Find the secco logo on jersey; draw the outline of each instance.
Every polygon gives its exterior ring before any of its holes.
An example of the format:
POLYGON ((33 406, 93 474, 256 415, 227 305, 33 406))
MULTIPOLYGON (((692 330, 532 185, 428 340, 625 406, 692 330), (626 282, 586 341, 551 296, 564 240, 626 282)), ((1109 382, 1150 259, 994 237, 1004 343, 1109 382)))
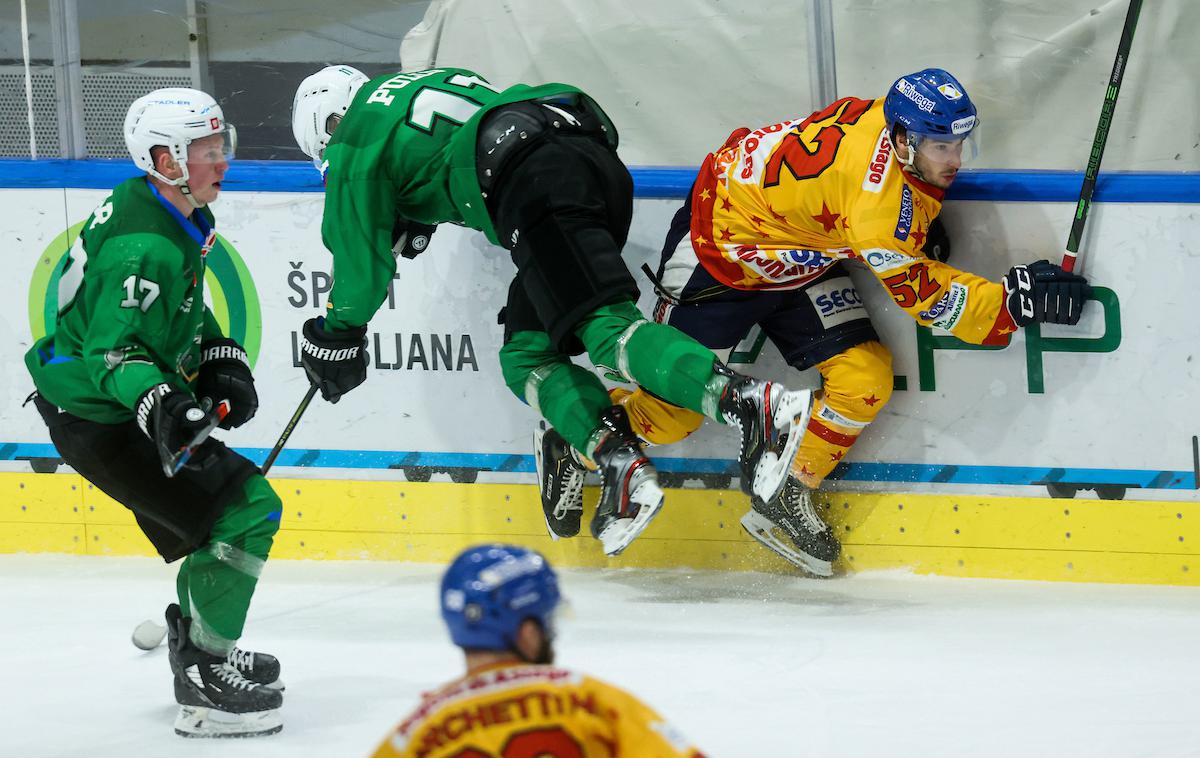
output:
POLYGON ((838 277, 826 281, 818 282, 807 289, 806 293, 812 302, 825 328, 829 328, 845 322, 864 317, 865 311, 862 301, 852 281, 847 277, 838 277))
POLYGON ((875 153, 867 167, 862 186, 863 190, 875 193, 880 192, 890 170, 891 164, 892 146, 886 128, 880 132, 880 137, 877 143, 875 153))
POLYGON ((919 259, 893 250, 877 248, 862 251, 861 258, 875 271, 881 273, 905 266, 917 261, 919 259))
POLYGON ((913 216, 913 196, 909 187, 906 183, 902 189, 902 195, 900 209, 897 223, 894 234, 897 239, 904 242, 908 239, 912 224, 913 216))
POLYGON ((904 79, 900 79, 896 85, 896 89, 909 99, 915 103, 920 110, 931 113, 935 106, 934 101, 918 92, 913 84, 904 79))

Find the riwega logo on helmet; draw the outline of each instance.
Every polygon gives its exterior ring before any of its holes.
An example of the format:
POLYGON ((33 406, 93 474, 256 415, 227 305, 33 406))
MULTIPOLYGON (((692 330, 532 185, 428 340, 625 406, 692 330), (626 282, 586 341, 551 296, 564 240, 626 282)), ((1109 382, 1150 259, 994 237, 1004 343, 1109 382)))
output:
MULTIPOLYGON (((213 313, 225 333, 244 347, 251 366, 255 365, 261 344, 261 313, 258 295, 252 278, 242 258, 229 241, 219 234, 206 257, 205 285, 213 313)), ((31 280, 28 296, 28 309, 31 334, 35 341, 42 338, 55 323, 59 307, 59 284, 70 250, 87 220, 75 224, 54 238, 38 258, 31 280)))

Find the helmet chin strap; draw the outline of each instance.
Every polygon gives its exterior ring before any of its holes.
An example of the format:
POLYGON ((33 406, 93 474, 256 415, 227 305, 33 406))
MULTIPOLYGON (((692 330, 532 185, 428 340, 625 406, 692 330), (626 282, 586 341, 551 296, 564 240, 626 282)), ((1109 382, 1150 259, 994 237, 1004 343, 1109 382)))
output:
POLYGON ((184 197, 194 209, 200 209, 204 207, 204 204, 197 202, 193 195, 187 180, 183 180, 177 185, 184 197))
POLYGON ((199 203, 194 197, 188 182, 189 178, 187 174, 186 167, 183 168, 183 176, 173 179, 164 175, 156 169, 152 168, 147 172, 152 176, 169 185, 178 187, 181 193, 193 209, 198 209, 203 208, 205 204, 199 203))
POLYGON ((901 158, 899 147, 896 142, 894 134, 888 137, 892 143, 893 153, 898 161, 902 165, 902 170, 906 171, 922 181, 928 182, 928 181, 915 163, 916 148, 906 141, 905 148, 906 158, 901 158))

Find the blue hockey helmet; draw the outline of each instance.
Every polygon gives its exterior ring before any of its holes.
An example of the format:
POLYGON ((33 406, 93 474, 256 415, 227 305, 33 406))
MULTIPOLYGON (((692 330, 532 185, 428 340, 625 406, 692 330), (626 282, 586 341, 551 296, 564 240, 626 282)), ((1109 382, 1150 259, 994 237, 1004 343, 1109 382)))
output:
POLYGON ((454 559, 443 577, 441 585, 441 612, 454 643, 460 647, 481 650, 514 650, 518 629, 523 621, 531 618, 539 622, 547 635, 553 636, 553 614, 560 600, 557 576, 545 558, 537 552, 513 545, 494 544, 469 548, 454 559))
POLYGON ((908 143, 916 150, 923 139, 930 139, 946 142, 963 141, 971 142, 970 138, 977 124, 977 111, 962 85, 953 75, 942 69, 929 68, 899 78, 889 90, 884 100, 884 114, 889 134, 894 139, 897 127, 905 127, 908 143))

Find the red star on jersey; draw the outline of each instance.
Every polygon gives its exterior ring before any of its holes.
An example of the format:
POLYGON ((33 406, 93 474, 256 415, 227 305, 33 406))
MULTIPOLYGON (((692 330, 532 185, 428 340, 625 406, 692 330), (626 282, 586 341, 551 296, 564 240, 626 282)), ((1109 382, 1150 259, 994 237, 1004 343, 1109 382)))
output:
POLYGON ((729 241, 733 237, 733 233, 727 228, 721 230, 720 234, 722 241, 729 241))
POLYGON ((727 198, 722 198, 721 202, 722 206, 722 209, 726 211, 731 210, 732 205, 727 198))
POLYGON ((847 217, 841 217, 840 222, 841 227, 844 231, 848 231, 850 227, 847 217))
POLYGON ((764 220, 756 215, 750 218, 751 223, 757 226, 762 224, 764 220))
POLYGON ((912 232, 910 236, 916 243, 918 248, 923 248, 927 233, 918 227, 917 229, 912 232))
POLYGON ((876 404, 880 402, 878 398, 873 394, 868 397, 864 399, 864 403, 870 407, 872 407, 876 404))
POLYGON ((641 428, 643 433, 643 437, 645 437, 652 433, 654 429, 653 425, 647 422, 641 422, 641 428))
POLYGON ((825 232, 830 232, 835 230, 839 218, 841 218, 840 214, 833 213, 828 209, 827 204, 823 202, 821 214, 812 216, 812 218, 821 224, 825 232))
POLYGON ((803 476, 814 476, 813 472, 807 469, 807 465, 802 465, 800 474, 803 476))
POLYGON ((831 461, 840 461, 844 457, 845 451, 837 451, 830 454, 831 461))
POLYGON ((775 220, 783 222, 786 221, 786 216, 776 213, 772 207, 768 205, 768 210, 771 215, 775 220))

